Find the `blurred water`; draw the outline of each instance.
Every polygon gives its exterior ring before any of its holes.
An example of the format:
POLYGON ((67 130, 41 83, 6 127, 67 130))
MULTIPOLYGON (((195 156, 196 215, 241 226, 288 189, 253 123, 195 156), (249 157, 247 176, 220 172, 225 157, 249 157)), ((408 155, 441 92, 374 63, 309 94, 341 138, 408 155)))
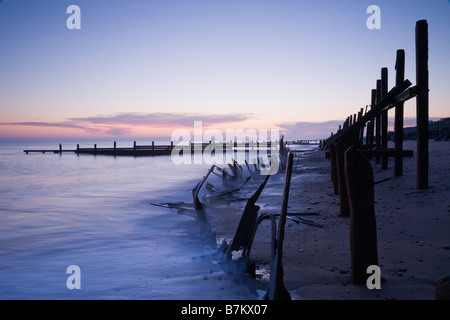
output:
POLYGON ((192 218, 176 214, 174 210, 150 206, 149 202, 185 201, 192 202, 191 190, 195 184, 206 172, 209 165, 174 165, 169 156, 151 157, 123 157, 80 155, 70 153, 56 154, 24 154, 23 149, 58 149, 56 144, 34 143, 25 144, 11 143, 0 143, 0 299, 255 299, 254 294, 231 277, 225 277, 226 270, 215 260, 214 251, 199 238, 197 224, 192 218), (78 265, 81 270, 81 290, 69 290, 65 284, 69 275, 65 272, 69 265, 78 265))

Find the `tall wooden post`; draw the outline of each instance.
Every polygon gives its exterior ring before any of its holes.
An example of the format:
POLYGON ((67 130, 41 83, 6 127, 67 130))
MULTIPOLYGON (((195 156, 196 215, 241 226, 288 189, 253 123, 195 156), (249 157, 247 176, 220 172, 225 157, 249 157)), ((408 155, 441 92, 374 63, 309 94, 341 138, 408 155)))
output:
MULTIPOLYGON (((386 110, 384 111, 383 111, 381 116, 382 118, 381 122, 382 130, 382 150, 387 150, 388 148, 388 111, 386 110)), ((384 97, 388 92, 388 69, 386 68, 382 68, 381 71, 381 98, 385 98, 384 97)), ((388 167, 388 157, 386 156, 382 156, 382 169, 387 169, 388 167)))
POLYGON ((417 134, 417 189, 424 189, 428 188, 428 172, 429 166, 428 143, 429 98, 429 91, 428 56, 428 24, 426 20, 421 20, 416 22, 416 83, 417 87, 416 108, 417 134))
MULTIPOLYGON (((396 154, 395 159, 394 176, 402 176, 403 172, 403 157, 401 154, 403 150, 403 145, 404 107, 404 102, 396 104, 395 111, 394 136, 395 148, 396 154)), ((397 50, 396 63, 395 67, 396 71, 396 86, 400 85, 404 81, 405 65, 405 51, 401 49, 397 50)))
MULTIPOLYGON (((376 148, 377 150, 381 150, 381 115, 377 112, 376 119, 376 148)), ((378 103, 381 99, 381 80, 377 80, 376 85, 376 102, 378 103)), ((380 161, 380 156, 376 156, 376 164, 378 164, 382 161, 380 161)))

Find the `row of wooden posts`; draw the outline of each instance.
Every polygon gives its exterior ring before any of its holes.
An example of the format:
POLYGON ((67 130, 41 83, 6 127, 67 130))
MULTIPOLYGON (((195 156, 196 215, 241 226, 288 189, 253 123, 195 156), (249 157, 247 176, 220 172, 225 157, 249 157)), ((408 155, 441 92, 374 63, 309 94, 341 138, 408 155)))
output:
POLYGON ((355 284, 365 283, 367 276, 367 267, 371 265, 378 265, 376 226, 374 206, 374 183, 371 159, 375 158, 375 164, 381 164, 383 169, 388 169, 388 157, 395 157, 394 175, 399 176, 403 175, 403 157, 413 157, 413 150, 403 150, 403 124, 404 102, 412 98, 416 97, 417 131, 417 189, 428 189, 428 125, 429 103, 428 66, 428 25, 426 20, 421 20, 416 22, 416 85, 411 87, 411 82, 404 79, 405 63, 405 50, 398 50, 396 60, 396 80, 395 87, 388 92, 388 68, 381 68, 381 79, 376 80, 376 88, 371 91, 371 108, 360 109, 358 113, 348 117, 336 133, 326 140, 321 142, 321 148, 328 149, 327 156, 330 160, 330 168, 335 194, 339 195, 340 215, 344 217, 350 217, 350 234, 352 261, 352 279, 355 284), (388 149, 388 110, 395 108, 395 126, 394 149, 388 149))

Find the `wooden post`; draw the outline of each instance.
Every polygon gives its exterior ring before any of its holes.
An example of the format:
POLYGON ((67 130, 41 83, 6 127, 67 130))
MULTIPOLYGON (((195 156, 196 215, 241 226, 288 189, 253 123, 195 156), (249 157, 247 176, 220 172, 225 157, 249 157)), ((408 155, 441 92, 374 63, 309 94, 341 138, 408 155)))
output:
POLYGON ((416 108, 417 134, 417 189, 424 189, 428 188, 428 172, 429 166, 428 143, 428 131, 429 109, 429 91, 428 56, 428 24, 426 20, 421 20, 416 22, 416 83, 417 87, 416 108))
POLYGON ((76 152, 78 155, 79 151, 80 148, 78 143, 77 146, 76 152))
MULTIPOLYGON (((374 129, 375 123, 374 125, 375 119, 373 118, 370 122, 370 126, 369 141, 369 145, 371 149, 373 148, 374 140, 374 129)), ((376 89, 372 89, 371 92, 371 109, 376 103, 376 89)))
MULTIPOLYGON (((359 140, 361 145, 363 144, 363 139, 365 126, 362 126, 360 130, 359 140)), ((361 108, 358 114, 358 118, 357 121, 358 121, 362 118, 364 110, 365 109, 361 108)))
MULTIPOLYGON (((387 110, 382 112, 381 117, 381 127, 382 125, 381 132, 382 130, 381 137, 382 141, 381 142, 381 149, 383 150, 387 150, 388 148, 388 112, 387 110)), ((388 91, 388 69, 386 68, 382 68, 381 71, 381 98, 383 98, 387 95, 388 91)), ((386 156, 382 156, 382 169, 387 169, 388 167, 388 157, 386 156)))
POLYGON ((340 212, 340 217, 350 217, 350 209, 349 207, 347 191, 345 178, 344 155, 345 150, 343 144, 339 142, 335 144, 336 163, 336 167, 338 183, 339 194, 340 212))
POLYGON ((60 142, 59 147, 59 154, 62 154, 62 145, 60 142))
POLYGON ((113 153, 115 157, 117 153, 117 148, 116 141, 114 141, 113 146, 113 150, 114 152, 113 153))
POLYGON ((373 171, 369 160, 358 151, 355 146, 351 146, 345 153, 345 171, 348 195, 350 207, 350 234, 351 264, 352 280, 354 284, 365 284, 368 276, 366 272, 369 265, 378 265, 377 241, 375 212, 374 207, 374 194, 373 171))
MULTIPOLYGON (((293 154, 289 152, 287 156, 287 162, 286 167, 284 188, 282 205, 278 227, 278 235, 276 239, 274 239, 272 234, 270 277, 268 295, 270 300, 290 300, 291 296, 285 287, 283 279, 284 273, 282 264, 284 236, 285 230, 285 225, 287 217, 288 204, 290 184, 293 161, 293 154)), ((275 230, 272 227, 272 232, 275 230)))
POLYGON ((94 153, 96 156, 97 150, 97 144, 94 144, 94 153))
MULTIPOLYGON (((377 112, 376 119, 376 141, 375 146, 376 144, 376 149, 379 150, 381 149, 381 115, 377 112)), ((381 80, 377 80, 376 85, 376 102, 378 103, 381 99, 381 80)), ((376 164, 378 164, 382 161, 380 161, 380 156, 376 156, 376 164)))
MULTIPOLYGON (((404 119, 403 121, 404 113, 404 102, 400 102, 402 103, 397 104, 395 108, 394 138, 395 145, 395 149, 397 153, 395 158, 394 176, 402 176, 403 170, 403 157, 401 153, 403 149, 403 133, 404 119)), ((395 67, 396 71, 396 86, 397 86, 404 81, 405 63, 405 50, 397 50, 396 63, 395 67)))
POLYGON ((338 180, 337 174, 337 170, 336 161, 337 161, 336 156, 335 147, 334 143, 331 143, 329 148, 330 150, 330 165, 331 179, 333 183, 334 193, 336 195, 340 194, 339 193, 338 180))
POLYGON ((152 141, 152 151, 154 151, 154 147, 155 147, 154 141, 152 141))

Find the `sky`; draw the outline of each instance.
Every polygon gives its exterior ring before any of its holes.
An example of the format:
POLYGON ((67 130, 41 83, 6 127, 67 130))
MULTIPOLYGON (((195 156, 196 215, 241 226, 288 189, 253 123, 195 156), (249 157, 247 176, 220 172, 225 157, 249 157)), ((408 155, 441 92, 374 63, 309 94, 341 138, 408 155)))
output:
MULTIPOLYGON (((35 138, 49 139, 80 138, 132 139, 168 137, 178 128, 194 129, 194 121, 202 121, 204 129, 278 129, 290 139, 324 139, 351 115, 370 104, 370 94, 380 76, 382 66, 389 70, 389 90, 395 85, 395 59, 398 48, 406 51, 406 77, 415 85, 415 25, 418 20, 427 19, 429 28, 430 120, 449 116, 450 50, 450 0, 413 1, 409 0, 372 1, 354 0, 337 1, 263 0, 21 0, 0 0, 0 139, 35 138), (380 7, 380 29, 369 29, 366 24, 374 12, 366 12, 370 4, 380 7), (74 11, 66 11, 71 4, 80 7, 80 19, 74 20, 74 11), (80 29, 68 29, 67 21, 80 23, 80 29)), ((415 102, 413 98, 405 104, 405 122, 414 124, 415 102)))

